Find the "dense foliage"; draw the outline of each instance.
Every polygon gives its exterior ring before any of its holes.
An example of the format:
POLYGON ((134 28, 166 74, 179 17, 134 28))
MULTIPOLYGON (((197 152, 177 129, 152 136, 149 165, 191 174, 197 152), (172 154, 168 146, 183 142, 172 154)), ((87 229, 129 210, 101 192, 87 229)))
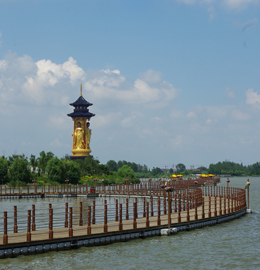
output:
POLYGON ((147 165, 143 165, 137 164, 134 162, 128 162, 124 160, 122 161, 120 160, 117 162, 113 160, 109 160, 106 164, 110 171, 117 171, 122 167, 126 165, 130 167, 136 173, 146 173, 148 172, 148 168, 147 165))
POLYGON ((32 179, 37 179, 37 185, 56 184, 65 184, 65 179, 69 179, 69 184, 82 184, 95 185, 121 183, 125 183, 127 178, 130 182, 139 182, 139 178, 160 177, 169 176, 174 173, 181 174, 185 176, 189 176, 196 173, 212 174, 217 175, 244 176, 260 176, 260 161, 248 166, 238 163, 227 161, 210 164, 209 168, 201 167, 195 170, 193 169, 187 170, 184 164, 180 163, 176 165, 176 170, 171 169, 167 171, 155 166, 150 171, 146 165, 137 164, 133 162, 109 160, 106 165, 102 164, 96 159, 92 157, 88 157, 84 159, 73 160, 67 155, 60 159, 50 152, 41 151, 38 157, 31 155, 29 159, 24 155, 13 155, 7 158, 3 156, 0 159, 0 184, 9 184, 13 185, 26 184, 32 184, 32 179))
POLYGON ((134 170, 126 164, 134 165, 135 163, 119 162, 119 167, 117 163, 116 164, 117 171, 110 170, 108 166, 100 163, 99 160, 92 157, 88 157, 84 159, 73 160, 67 155, 60 159, 51 152, 45 153, 43 150, 38 157, 31 155, 29 159, 24 155, 13 155, 7 158, 3 156, 0 159, 0 184, 9 184, 13 185, 26 184, 32 184, 32 180, 36 179, 38 185, 55 184, 65 184, 65 179, 69 179, 69 184, 78 184, 78 183, 91 185, 105 183, 103 184, 124 183, 127 177, 132 182, 137 182, 139 181, 135 174, 134 170))

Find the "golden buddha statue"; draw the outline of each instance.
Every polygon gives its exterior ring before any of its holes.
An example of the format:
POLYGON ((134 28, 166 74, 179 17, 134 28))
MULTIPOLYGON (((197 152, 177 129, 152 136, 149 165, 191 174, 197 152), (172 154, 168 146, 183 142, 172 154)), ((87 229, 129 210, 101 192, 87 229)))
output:
POLYGON ((74 145, 75 143, 75 148, 78 149, 84 149, 85 147, 84 134, 84 130, 81 126, 81 122, 77 122, 77 128, 75 130, 75 135, 74 133, 75 138, 74 145))
POLYGON ((89 128, 90 124, 91 123, 87 122, 86 130, 87 144, 87 149, 91 149, 89 147, 91 136, 91 129, 89 128))

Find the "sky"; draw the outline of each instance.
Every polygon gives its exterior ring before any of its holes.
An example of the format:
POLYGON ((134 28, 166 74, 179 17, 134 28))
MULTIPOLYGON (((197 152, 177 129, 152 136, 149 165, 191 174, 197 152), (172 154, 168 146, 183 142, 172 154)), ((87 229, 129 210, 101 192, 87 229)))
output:
POLYGON ((63 0, 0 0, 0 155, 24 154, 29 157, 33 154, 38 156, 41 151, 51 151, 57 156, 71 155, 73 124, 72 119, 66 115, 74 110, 69 104, 77 100, 80 94, 80 85, 82 81, 84 98, 92 104, 89 111, 96 115, 91 120, 92 137, 90 144, 92 155, 104 164, 109 160, 123 160, 144 164, 150 167, 170 168, 181 162, 188 168, 204 166, 226 160, 247 165, 260 161, 260 0, 79 0, 75 1, 63 0))

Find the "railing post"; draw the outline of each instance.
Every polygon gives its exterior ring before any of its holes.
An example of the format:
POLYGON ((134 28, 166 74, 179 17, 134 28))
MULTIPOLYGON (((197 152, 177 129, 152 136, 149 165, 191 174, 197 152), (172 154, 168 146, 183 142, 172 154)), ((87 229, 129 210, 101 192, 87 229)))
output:
POLYGON ((88 219, 87 234, 90 235, 91 233, 91 206, 88 206, 88 219))
POLYGON ((230 214, 230 197, 228 193, 228 207, 227 211, 228 209, 228 214, 230 214))
POLYGON ((182 222, 181 221, 181 195, 179 192, 178 197, 179 197, 178 204, 178 223, 182 222))
POLYGON ((186 221, 189 222, 190 220, 189 210, 190 206, 189 208, 190 204, 189 206, 189 201, 187 198, 187 202, 185 203, 187 203, 186 216, 186 221))
POLYGON ((197 220, 198 219, 197 208, 197 198, 195 198, 195 215, 194 219, 197 220))
POLYGON ((146 201, 144 196, 143 201, 143 217, 146 217, 146 201))
POLYGON ((93 205, 92 218, 92 224, 95 224, 96 223, 95 214, 95 201, 93 201, 93 205))
POLYGON ((202 219, 206 218, 205 217, 205 208, 204 201, 204 197, 202 197, 202 219))
POLYGON ((82 202, 80 202, 80 213, 79 222, 79 226, 83 226, 82 212, 82 202))
POLYGON ((171 223, 171 211, 172 213, 171 208, 171 195, 169 190, 168 193, 168 229, 170 229, 171 223))
POLYGON ((31 210, 28 210, 27 223, 27 242, 30 242, 31 240, 31 210))
POLYGON ((249 197, 249 189, 250 183, 248 178, 247 181, 247 208, 250 209, 249 202, 250 202, 249 197))
POLYGON ((123 230, 122 217, 122 204, 120 204, 119 207, 119 231, 122 231, 123 230))
POLYGON ((8 240, 7 225, 7 211, 4 211, 4 228, 3 243, 4 245, 8 244, 8 240))
POLYGON ((116 210, 115 217, 115 221, 118 221, 118 199, 116 199, 116 205, 115 212, 116 210))
POLYGON ((222 199, 223 198, 219 197, 219 215, 222 215, 222 199))
POLYGON ((211 197, 208 197, 208 208, 209 206, 208 211, 208 216, 210 219, 211 215, 211 197))
MULTIPOLYGON (((214 198, 215 202, 214 200, 215 205, 214 210, 214 214, 215 218, 217 215, 217 197, 215 196, 214 198)), ((215 192, 215 189, 214 190, 215 192)))
POLYGON ((33 203, 32 208, 32 231, 35 231, 36 230, 35 217, 35 206, 33 203))
MULTIPOLYGON (((223 197, 224 199, 223 203, 224 201, 224 216, 226 213, 226 196, 223 197)), ((224 191, 225 191, 225 190, 224 189, 224 191)))
POLYGON ((161 225, 161 221, 160 214, 161 214, 160 211, 161 213, 160 206, 160 197, 158 196, 157 202, 158 206, 157 221, 157 226, 160 226, 161 225))
POLYGON ((51 208, 49 208, 49 239, 53 239, 53 209, 51 208))
POLYGON ((137 227, 136 217, 137 215, 136 213, 137 209, 136 211, 137 207, 137 203, 135 201, 133 204, 133 229, 136 229, 137 227))
POLYGON ((128 198, 126 198, 126 220, 129 220, 129 214, 128 207, 129 209, 128 205, 129 206, 128 198))
POLYGON ((150 197, 151 209, 151 217, 155 216, 154 215, 153 210, 153 196, 150 197))
POLYGON ((65 225, 64 225, 66 229, 68 226, 68 203, 65 203, 65 225))
POLYGON ((146 227, 149 227, 150 223, 149 225, 149 202, 146 202, 146 227))
POLYGON ((138 202, 137 198, 135 198, 136 208, 136 220, 138 217, 138 202))
POLYGON ((174 212, 177 213, 177 194, 178 193, 174 192, 174 212))
POLYGON ((73 237, 73 209, 74 208, 70 207, 69 212, 69 237, 73 237))
POLYGON ((108 230, 107 223, 107 200, 104 200, 104 233, 107 233, 107 228, 108 230))
POLYGON ((17 233, 18 232, 17 219, 17 206, 14 206, 14 233, 17 233))
POLYGON ((163 199, 164 207, 164 215, 168 214, 167 213, 166 208, 166 202, 165 189, 164 191, 164 201, 163 199))
POLYGON ((185 195, 187 194, 182 193, 183 203, 182 202, 183 208, 182 206, 183 209, 181 210, 185 211, 186 209, 186 196, 185 195))

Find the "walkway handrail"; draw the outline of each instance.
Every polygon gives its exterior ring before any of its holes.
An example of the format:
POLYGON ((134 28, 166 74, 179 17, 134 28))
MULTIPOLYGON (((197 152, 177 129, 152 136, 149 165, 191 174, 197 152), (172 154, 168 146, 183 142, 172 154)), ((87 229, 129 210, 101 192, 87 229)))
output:
POLYGON ((34 204, 27 213, 20 211, 15 205, 13 213, 5 211, 3 214, 3 218, 0 222, 0 234, 2 234, 2 245, 21 241, 26 242, 35 241, 41 238, 43 234, 47 234, 46 239, 52 239, 60 236, 65 237, 71 237, 75 235, 74 230, 79 234, 80 232, 86 235, 111 232, 116 230, 120 231, 124 230, 162 226, 167 226, 168 223, 173 224, 226 215, 246 208, 246 198, 244 189, 214 186, 192 187, 185 189, 181 188, 175 189, 166 194, 165 189, 158 185, 149 187, 144 185, 122 186, 118 185, 113 189, 100 189, 100 196, 124 195, 120 202, 117 198, 114 203, 108 203, 105 199, 102 205, 96 205, 95 201, 92 202, 92 206, 80 203, 79 207, 69 207, 67 202, 64 208, 53 208, 50 203, 48 211, 37 211, 34 204), (133 194, 135 197, 132 202, 129 202, 129 194, 133 194))

